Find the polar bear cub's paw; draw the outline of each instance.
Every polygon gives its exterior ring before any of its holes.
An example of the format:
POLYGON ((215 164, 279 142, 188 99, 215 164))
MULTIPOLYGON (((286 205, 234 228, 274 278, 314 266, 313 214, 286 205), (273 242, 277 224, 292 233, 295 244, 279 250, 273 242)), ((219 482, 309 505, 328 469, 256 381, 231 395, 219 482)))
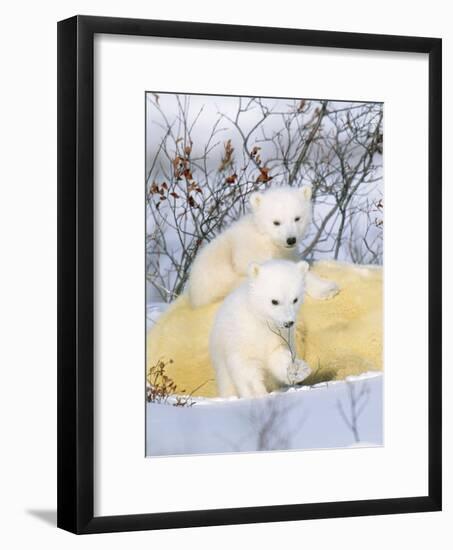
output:
POLYGON ((335 281, 326 280, 322 280, 319 291, 318 298, 326 300, 331 299, 339 293, 340 289, 335 281))
POLYGON ((300 359, 296 359, 288 368, 288 379, 291 384, 298 384, 302 382, 309 376, 312 371, 306 362, 300 359))
POLYGON ((340 292, 340 288, 335 281, 324 279, 319 277, 313 273, 309 271, 306 275, 306 291, 309 296, 315 299, 320 300, 327 300, 332 298, 340 292))

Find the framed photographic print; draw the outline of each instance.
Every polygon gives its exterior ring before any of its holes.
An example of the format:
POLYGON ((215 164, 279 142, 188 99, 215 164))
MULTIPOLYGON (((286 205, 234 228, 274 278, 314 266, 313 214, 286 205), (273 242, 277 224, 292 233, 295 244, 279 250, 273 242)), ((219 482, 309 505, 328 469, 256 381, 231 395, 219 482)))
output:
POLYGON ((59 212, 58 525, 76 534, 441 510, 441 39, 79 16, 58 23, 58 204, 59 212))

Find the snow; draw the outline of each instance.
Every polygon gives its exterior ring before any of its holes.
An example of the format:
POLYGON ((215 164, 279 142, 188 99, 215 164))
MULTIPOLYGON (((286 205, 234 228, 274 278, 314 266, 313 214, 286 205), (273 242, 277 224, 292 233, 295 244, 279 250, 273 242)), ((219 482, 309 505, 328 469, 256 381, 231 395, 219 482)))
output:
POLYGON ((379 446, 383 445, 383 412, 382 408, 383 374, 374 372, 340 381, 330 382, 273 393, 261 398, 249 399, 194 398, 195 404, 190 407, 175 407, 170 403, 166 405, 147 403, 146 412, 147 456, 182 455, 300 449, 325 449, 350 447, 379 446), (356 423, 352 421, 353 401, 355 397, 356 423))

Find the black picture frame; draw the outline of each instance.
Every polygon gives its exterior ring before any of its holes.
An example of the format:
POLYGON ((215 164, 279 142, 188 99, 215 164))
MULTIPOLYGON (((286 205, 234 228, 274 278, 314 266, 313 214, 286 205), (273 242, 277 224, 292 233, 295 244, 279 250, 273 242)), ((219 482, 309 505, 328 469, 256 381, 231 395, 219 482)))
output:
POLYGON ((441 155, 441 39, 430 38, 213 24, 81 16, 76 16, 58 23, 58 527, 78 534, 203 526, 432 511, 441 510, 442 493, 441 342, 441 155), (93 511, 94 479, 93 472, 94 366, 93 353, 94 259, 93 236, 94 222, 93 189, 93 41, 95 33, 211 40, 401 52, 421 52, 429 55, 429 363, 429 494, 416 497, 191 511, 100 517, 95 517, 93 511))

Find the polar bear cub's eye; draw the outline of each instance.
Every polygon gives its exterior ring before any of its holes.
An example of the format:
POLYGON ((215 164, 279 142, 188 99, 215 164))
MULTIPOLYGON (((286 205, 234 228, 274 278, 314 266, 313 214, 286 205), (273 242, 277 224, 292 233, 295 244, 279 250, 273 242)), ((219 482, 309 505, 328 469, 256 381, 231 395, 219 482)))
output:
POLYGON ((301 221, 300 220, 300 216, 299 216, 295 218, 295 222, 301 221))
POLYGON ((297 296, 293 301, 294 304, 297 303, 298 300, 297 296))
POLYGON ((272 303, 273 305, 277 305, 279 304, 278 300, 274 299, 272 299, 272 303))
POLYGON ((278 221, 274 221, 273 224, 276 226, 278 226, 282 224, 278 221))

